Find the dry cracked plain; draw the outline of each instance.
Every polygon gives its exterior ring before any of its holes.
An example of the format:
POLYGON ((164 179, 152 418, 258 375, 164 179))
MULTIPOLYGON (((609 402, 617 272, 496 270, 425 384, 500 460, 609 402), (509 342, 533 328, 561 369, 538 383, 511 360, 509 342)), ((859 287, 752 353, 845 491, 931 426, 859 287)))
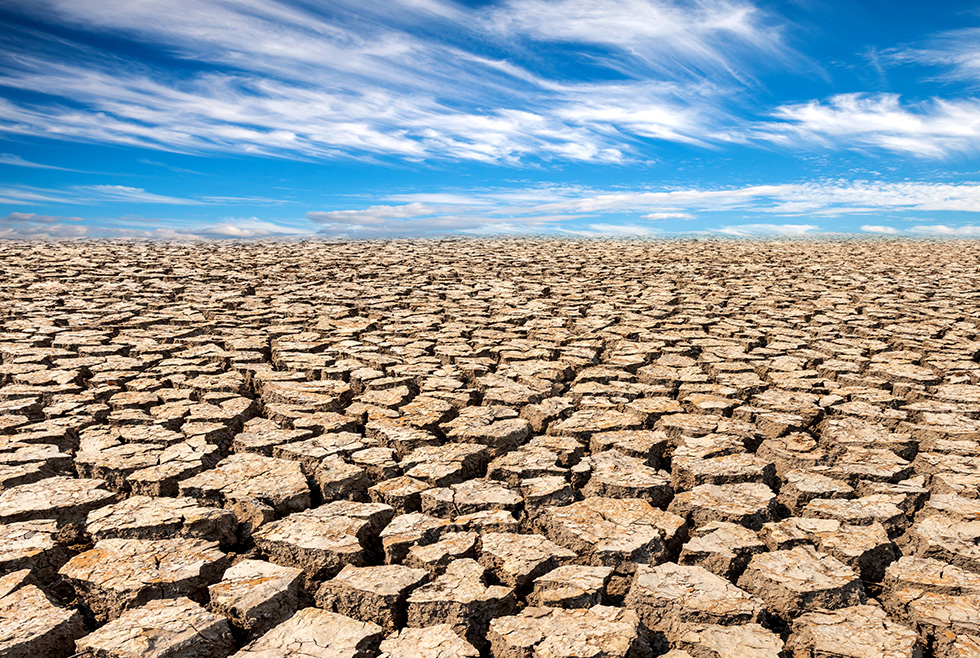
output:
POLYGON ((653 658, 980 658, 980 244, 973 242, 558 241, 484 240, 198 244, 0 242, 0 658, 653 658))

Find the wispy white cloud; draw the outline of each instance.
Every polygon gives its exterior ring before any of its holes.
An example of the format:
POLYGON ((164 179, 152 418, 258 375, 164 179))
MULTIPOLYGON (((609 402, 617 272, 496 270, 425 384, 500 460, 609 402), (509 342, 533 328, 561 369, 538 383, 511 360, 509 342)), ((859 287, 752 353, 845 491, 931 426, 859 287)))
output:
POLYGON ((310 230, 261 220, 254 218, 231 219, 190 231, 199 236, 211 238, 239 238, 246 239, 280 237, 306 235, 310 234, 310 230))
POLYGON ((774 236, 787 237, 797 237, 818 232, 822 229, 819 225, 806 224, 777 224, 757 223, 725 226, 710 232, 737 237, 774 236))
POLYGON ((696 219, 693 214, 685 212, 653 212, 642 216, 643 219, 654 220, 668 220, 672 219, 691 220, 696 219))
POLYGON ((79 224, 82 220, 76 217, 62 217, 29 213, 13 212, 4 217, 0 217, 0 239, 58 239, 84 237, 88 234, 88 227, 79 224))
POLYGON ((513 164, 541 160, 619 162, 640 156, 637 138, 705 145, 729 116, 733 88, 759 63, 794 57, 780 39, 775 17, 742 0, 625 0, 616 4, 594 0, 518 0, 474 10, 446 0, 403 0, 380 5, 342 0, 324 6, 253 0, 176 0, 166 3, 117 0, 38 0, 13 7, 36 17, 154 45, 175 58, 214 65, 176 77, 154 67, 137 66, 73 44, 43 43, 43 35, 15 33, 3 69, 0 84, 64 100, 50 102, 0 101, 0 130, 10 133, 123 144, 191 153, 232 152, 305 159, 392 157, 410 160, 447 159, 513 164), (577 78, 536 73, 521 62, 535 62, 534 43, 558 41, 605 49, 592 63, 618 73, 577 78), (502 57, 486 57, 476 45, 489 43, 502 57), (73 49, 70 59, 58 55, 66 47, 73 49))
POLYGON ((873 148, 924 157, 941 158, 957 153, 975 153, 980 151, 980 101, 973 99, 948 100, 938 99, 912 104, 903 104, 898 94, 840 94, 827 100, 780 106, 773 114, 776 121, 768 121, 739 137, 767 141, 780 145, 861 148, 873 148))
POLYGON ((64 171, 77 171, 77 170, 38 163, 26 160, 22 157, 15 154, 4 153, 0 155, 0 165, 5 165, 29 168, 64 171))
MULTIPOLYGON (((507 35, 522 34, 536 40, 599 45, 616 49, 653 70, 674 76, 681 72, 696 76, 706 69, 714 69, 738 75, 746 57, 758 57, 762 54, 786 56, 787 52, 778 30, 768 23, 772 20, 753 4, 736 0, 695 0, 690 2, 667 0, 620 0, 616 2, 601 0, 510 0, 500 9, 491 13, 489 20, 499 31, 507 35)), ((616 63, 605 61, 608 65, 619 68, 616 63)))
POLYGON ((76 189, 82 192, 91 194, 103 200, 114 201, 172 205, 201 205, 206 202, 200 200, 163 195, 148 192, 144 189, 119 185, 103 185, 80 186, 76 189))
POLYGON ((308 212, 307 217, 334 234, 382 235, 477 230, 555 231, 588 234, 654 235, 662 231, 689 232, 707 230, 734 236, 775 235, 788 236, 822 231, 821 226, 810 222, 749 222, 724 225, 717 229, 705 229, 705 222, 717 222, 735 211, 744 216, 801 217, 836 217, 887 212, 893 216, 909 212, 980 212, 980 182, 949 184, 917 182, 892 183, 830 180, 811 183, 743 187, 739 188, 606 191, 564 186, 479 190, 395 195, 407 205, 377 205, 362 209, 308 212))
POLYGON ((913 63, 941 67, 943 70, 939 77, 951 78, 980 84, 980 28, 973 27, 943 32, 916 46, 893 49, 887 53, 888 58, 893 61, 913 63))
POLYGON ((436 209, 417 202, 401 206, 393 206, 377 205, 361 210, 319 211, 312 211, 307 213, 307 218, 315 222, 329 226, 339 226, 343 227, 358 226, 366 226, 386 224, 391 220, 403 220, 435 214, 436 209))
POLYGON ((904 229, 886 225, 862 225, 859 230, 868 233, 892 236, 971 238, 980 237, 980 226, 974 225, 950 226, 943 224, 935 224, 931 225, 922 225, 904 229))

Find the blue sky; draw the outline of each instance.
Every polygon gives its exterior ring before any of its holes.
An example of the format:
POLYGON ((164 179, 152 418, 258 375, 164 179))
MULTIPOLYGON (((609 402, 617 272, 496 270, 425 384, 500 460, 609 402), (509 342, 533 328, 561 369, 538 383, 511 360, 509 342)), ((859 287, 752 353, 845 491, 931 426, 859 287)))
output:
POLYGON ((797 236, 841 232, 880 235, 980 237, 980 2, 782 0, 0 0, 0 237, 254 238, 313 234, 334 237, 464 234, 797 236))

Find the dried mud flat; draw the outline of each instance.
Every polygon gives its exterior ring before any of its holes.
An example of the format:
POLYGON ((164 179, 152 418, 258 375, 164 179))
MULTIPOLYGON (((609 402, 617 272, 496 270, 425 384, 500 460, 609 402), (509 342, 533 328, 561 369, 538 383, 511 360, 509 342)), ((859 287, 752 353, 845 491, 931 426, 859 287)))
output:
POLYGON ((305 658, 575 658, 980 657, 980 245, 972 242, 596 242, 530 240, 449 240, 288 244, 0 243, 0 657, 305 658))

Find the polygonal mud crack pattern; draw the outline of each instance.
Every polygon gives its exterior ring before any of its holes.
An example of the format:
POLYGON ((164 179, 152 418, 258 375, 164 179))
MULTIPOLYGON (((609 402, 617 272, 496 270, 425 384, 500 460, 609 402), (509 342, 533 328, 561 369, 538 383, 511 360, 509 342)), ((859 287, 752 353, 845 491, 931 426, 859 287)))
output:
POLYGON ((980 657, 980 250, 974 243, 446 241, 272 244, 0 243, 0 656, 166 656, 170 658, 289 655, 338 658, 770 657, 980 657))

